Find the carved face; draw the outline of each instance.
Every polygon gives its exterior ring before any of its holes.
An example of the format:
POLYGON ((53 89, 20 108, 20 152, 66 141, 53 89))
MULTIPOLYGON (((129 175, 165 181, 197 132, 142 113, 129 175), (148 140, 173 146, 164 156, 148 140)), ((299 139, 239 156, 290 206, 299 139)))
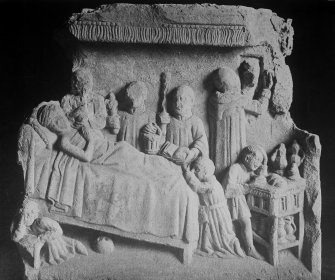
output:
POLYGON ((54 110, 52 114, 50 116, 52 119, 48 128, 53 132, 57 134, 60 134, 65 132, 69 130, 70 126, 70 124, 62 108, 57 106, 54 110))
POLYGON ((247 168, 252 171, 254 171, 256 170, 262 165, 263 157, 262 153, 259 151, 254 152, 256 153, 250 153, 247 155, 246 156, 244 163, 247 168))
POLYGON ((132 114, 134 114, 136 110, 140 109, 145 107, 144 103, 146 99, 148 94, 148 90, 144 82, 137 81, 132 83, 128 86, 126 93, 126 100, 128 104, 128 112, 132 114))
POLYGON ((173 99, 173 105, 174 113, 178 116, 187 116, 191 115, 194 99, 194 93, 192 89, 188 86, 181 86, 177 91, 173 99))
POLYGON ((209 178, 214 174, 215 168, 215 167, 212 161, 208 159, 201 159, 203 160, 196 161, 193 167, 194 173, 199 180, 203 182, 208 181, 209 178))
POLYGON ((91 74, 86 71, 76 70, 78 71, 74 72, 72 77, 71 82, 72 93, 76 95, 83 95, 91 93, 93 86, 93 80, 91 74))
POLYGON ((142 108, 144 106, 144 102, 143 98, 139 96, 135 97, 131 96, 132 97, 128 97, 129 107, 128 111, 130 112, 128 113, 134 114, 135 112, 138 108, 142 108))
POLYGON ((24 215, 24 224, 27 226, 31 226, 33 224, 34 220, 38 218, 39 210, 37 205, 31 203, 30 205, 29 202, 25 208, 23 215, 24 215))

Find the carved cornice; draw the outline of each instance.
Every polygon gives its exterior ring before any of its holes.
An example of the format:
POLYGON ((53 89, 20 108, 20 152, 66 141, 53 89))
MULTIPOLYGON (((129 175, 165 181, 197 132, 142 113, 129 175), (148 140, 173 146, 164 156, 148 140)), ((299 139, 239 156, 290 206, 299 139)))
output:
POLYGON ((96 9, 85 9, 80 13, 73 14, 68 23, 68 30, 78 41, 89 42, 132 43, 187 45, 196 45, 230 47, 244 47, 270 44, 277 54, 289 55, 291 51, 293 31, 290 20, 286 21, 269 10, 261 9, 257 10, 252 8, 236 6, 213 5, 209 4, 197 5, 145 5, 123 4, 102 5, 96 9))
POLYGON ((79 41, 99 42, 141 43, 166 44, 200 45, 221 46, 235 47, 233 46, 250 46, 251 39, 251 35, 249 31, 245 26, 237 25, 224 25, 220 26, 214 25, 180 24, 163 24, 158 27, 135 26, 123 25, 107 22, 77 21, 68 26, 70 31, 79 41))

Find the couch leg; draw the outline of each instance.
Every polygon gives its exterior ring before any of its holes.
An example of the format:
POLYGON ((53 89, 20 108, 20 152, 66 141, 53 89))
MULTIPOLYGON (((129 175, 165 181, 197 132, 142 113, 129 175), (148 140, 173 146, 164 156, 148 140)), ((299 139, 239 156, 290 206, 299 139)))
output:
POLYGON ((195 251, 197 244, 198 243, 190 243, 190 244, 182 249, 182 263, 186 265, 191 264, 193 256, 193 252, 195 251))

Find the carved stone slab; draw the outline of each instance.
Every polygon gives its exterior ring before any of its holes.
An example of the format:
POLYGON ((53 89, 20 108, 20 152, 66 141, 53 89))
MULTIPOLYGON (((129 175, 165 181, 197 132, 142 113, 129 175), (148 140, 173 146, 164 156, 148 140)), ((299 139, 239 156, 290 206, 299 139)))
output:
MULTIPOLYGON (((73 75, 71 91, 58 101, 44 102, 34 109, 30 118, 21 128, 19 142, 19 161, 23 168, 25 179, 25 200, 37 202, 42 216, 50 218, 59 223, 103 232, 93 244, 102 252, 117 253, 108 234, 155 244, 161 244, 180 250, 183 263, 192 265, 196 248, 211 268, 217 261, 208 261, 208 255, 223 257, 229 254, 248 265, 251 258, 263 268, 264 260, 281 269, 281 256, 288 254, 297 261, 299 268, 291 272, 291 279, 299 279, 302 271, 308 270, 303 276, 319 279, 321 272, 321 195, 319 166, 321 150, 318 136, 297 128, 289 113, 293 92, 292 75, 284 60, 293 50, 293 30, 290 19, 285 20, 269 10, 237 6, 156 4, 152 5, 114 4, 106 5, 73 14, 58 37, 71 58, 73 75), (214 235, 215 229, 220 229, 221 235, 214 235)), ((41 238, 41 232, 35 232, 27 225, 23 234, 32 234, 34 239, 41 238)), ((243 279, 242 272, 232 266, 227 266, 238 279, 243 279)))

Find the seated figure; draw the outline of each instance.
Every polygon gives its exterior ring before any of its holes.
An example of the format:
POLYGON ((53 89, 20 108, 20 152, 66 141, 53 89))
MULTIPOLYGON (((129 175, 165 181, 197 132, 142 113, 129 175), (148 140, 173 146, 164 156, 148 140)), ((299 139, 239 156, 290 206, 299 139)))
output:
POLYGON ((229 169, 223 181, 222 185, 225 191, 228 207, 230 211, 232 220, 240 222, 242 235, 245 242, 246 255, 263 260, 263 258, 257 251, 254 246, 253 241, 251 221, 251 214, 245 196, 249 189, 248 183, 262 173, 265 167, 262 163, 265 159, 262 150, 256 146, 247 146, 242 151, 240 157, 240 161, 232 165, 229 169))
POLYGON ((55 221, 47 217, 42 217, 38 218, 39 212, 37 203, 31 200, 26 199, 24 202, 18 218, 17 225, 13 224, 11 229, 13 242, 14 241, 19 243, 19 248, 25 250, 33 259, 33 265, 36 270, 45 263, 53 265, 61 263, 73 257, 77 254, 88 255, 87 249, 85 247, 82 243, 74 239, 63 236, 63 232, 59 224, 55 221))
POLYGON ((198 193, 200 201, 199 217, 200 229, 200 235, 198 247, 200 250, 210 254, 215 254, 219 256, 223 256, 232 254, 244 257, 245 255, 233 230, 233 226, 230 214, 227 206, 227 202, 221 185, 216 179, 214 175, 215 167, 213 162, 208 158, 200 157, 193 162, 192 169, 184 166, 184 176, 189 185, 194 191, 198 193))

